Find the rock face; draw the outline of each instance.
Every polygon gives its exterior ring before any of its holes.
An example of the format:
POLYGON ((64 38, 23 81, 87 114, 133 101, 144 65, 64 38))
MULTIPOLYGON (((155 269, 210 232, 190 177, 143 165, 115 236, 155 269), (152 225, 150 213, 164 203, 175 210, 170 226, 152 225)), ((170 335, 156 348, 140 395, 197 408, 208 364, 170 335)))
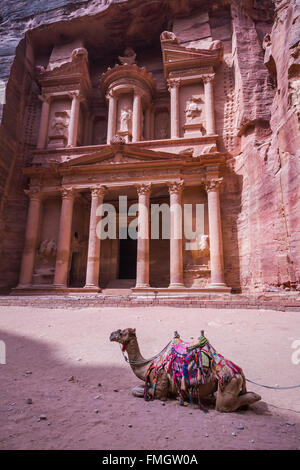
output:
MULTIPOLYGON (((36 146, 41 107, 38 96, 40 92, 35 73, 35 66, 47 66, 53 44, 62 44, 81 39, 89 53, 93 90, 97 88, 96 81, 104 70, 99 64, 111 65, 111 53, 116 57, 124 52, 124 39, 138 51, 159 48, 158 42, 161 31, 173 31, 182 45, 199 49, 213 41, 223 41, 224 55, 215 87, 216 125, 219 136, 219 150, 226 152, 227 161, 223 173, 224 183, 221 194, 221 206, 226 284, 234 289, 253 292, 275 287, 290 288, 300 283, 300 135, 299 130, 300 108, 300 8, 298 0, 180 0, 149 0, 65 0, 12 2, 0 0, 0 61, 0 80, 6 85, 6 101, 0 108, 0 290, 6 292, 17 284, 23 247, 28 202, 24 192, 27 182, 21 170, 31 165, 33 152, 36 146)), ((149 51, 144 60, 156 81, 159 90, 163 90, 165 86, 163 67, 149 51)), ((94 143, 103 143, 97 133, 94 143)))

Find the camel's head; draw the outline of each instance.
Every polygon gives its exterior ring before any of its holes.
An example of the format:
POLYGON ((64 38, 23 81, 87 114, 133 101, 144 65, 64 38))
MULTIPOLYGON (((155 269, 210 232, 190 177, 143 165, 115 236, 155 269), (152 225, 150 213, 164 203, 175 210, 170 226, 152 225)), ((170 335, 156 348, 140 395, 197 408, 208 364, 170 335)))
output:
POLYGON ((128 328, 127 329, 121 330, 120 329, 111 333, 110 337, 110 341, 113 341, 118 342, 122 345, 122 349, 125 350, 127 344, 134 338, 136 338, 136 329, 128 328))

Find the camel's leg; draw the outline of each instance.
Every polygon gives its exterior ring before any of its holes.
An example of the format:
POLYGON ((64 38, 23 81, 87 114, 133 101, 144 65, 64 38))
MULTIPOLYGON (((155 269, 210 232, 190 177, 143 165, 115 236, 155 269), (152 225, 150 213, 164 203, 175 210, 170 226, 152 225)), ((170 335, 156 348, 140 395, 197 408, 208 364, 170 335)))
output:
POLYGON ((135 387, 132 390, 132 394, 136 397, 144 398, 144 385, 139 385, 135 387))
POLYGON ((169 381, 168 376, 165 370, 161 369, 158 374, 157 379, 157 381, 155 391, 155 398, 160 400, 162 401, 166 401, 168 396, 169 388, 169 381))
POLYGON ((244 381, 244 377, 241 375, 235 375, 228 384, 223 387, 222 388, 219 384, 218 389, 216 405, 216 410, 222 412, 231 412, 236 410, 241 407, 249 405, 261 399, 259 395, 252 392, 243 393, 244 381), (241 390, 242 394, 240 395, 241 390))
POLYGON ((237 398, 236 408, 234 409, 238 409, 245 406, 248 406, 260 400, 261 400, 261 396, 253 392, 247 392, 247 393, 240 395, 237 398))

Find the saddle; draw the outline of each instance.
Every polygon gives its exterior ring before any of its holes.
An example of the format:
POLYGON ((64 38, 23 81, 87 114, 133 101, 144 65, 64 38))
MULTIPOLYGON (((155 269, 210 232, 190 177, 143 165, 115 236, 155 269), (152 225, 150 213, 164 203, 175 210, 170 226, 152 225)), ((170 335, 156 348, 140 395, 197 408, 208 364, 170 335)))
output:
POLYGON ((205 337, 201 336, 198 341, 189 343, 184 341, 178 337, 174 338, 158 357, 156 357, 147 372, 144 395, 146 400, 154 399, 156 384, 159 372, 164 369, 173 382, 179 395, 182 399, 182 392, 189 392, 191 402, 196 394, 199 386, 216 380, 222 385, 229 380, 236 374, 240 374, 243 370, 232 362, 226 359, 216 351, 205 337), (150 372, 154 372, 154 379, 150 380, 150 372))

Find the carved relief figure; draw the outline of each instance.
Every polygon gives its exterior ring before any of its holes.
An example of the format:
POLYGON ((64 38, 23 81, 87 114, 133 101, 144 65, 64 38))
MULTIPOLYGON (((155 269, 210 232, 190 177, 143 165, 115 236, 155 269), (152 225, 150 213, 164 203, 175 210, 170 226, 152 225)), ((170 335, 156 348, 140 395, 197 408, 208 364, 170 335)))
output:
POLYGON ((202 106, 203 102, 201 98, 196 96, 194 96, 187 100, 185 113, 186 115, 186 123, 193 123, 195 118, 200 118, 202 111, 202 106))
POLYGON ((124 52, 124 56, 119 56, 118 58, 121 64, 124 65, 132 65, 136 63, 136 54, 134 50, 130 47, 127 47, 124 52))
POLYGON ((69 122, 69 113, 66 111, 58 111, 60 112, 56 112, 51 124, 51 129, 54 129, 53 130, 52 134, 58 136, 66 136, 68 132, 69 122))
POLYGON ((166 42, 171 42, 176 43, 178 44, 179 42, 176 36, 173 32, 165 31, 161 33, 160 40, 166 42))
POLYGON ((45 238, 41 243, 37 253, 36 265, 33 277, 36 284, 51 284, 53 281, 55 269, 55 263, 57 251, 57 245, 54 239, 49 240, 45 238))
POLYGON ((159 140, 162 139, 168 139, 170 136, 170 122, 169 114, 167 110, 162 110, 157 112, 155 119, 155 139, 159 140))
POLYGON ((57 245, 55 240, 45 240, 41 243, 38 254, 42 256, 40 257, 47 259, 53 257, 55 257, 57 252, 57 245))
POLYGON ((121 112, 120 119, 120 131, 123 132, 130 132, 131 134, 132 126, 132 110, 128 108, 123 108, 121 112))

